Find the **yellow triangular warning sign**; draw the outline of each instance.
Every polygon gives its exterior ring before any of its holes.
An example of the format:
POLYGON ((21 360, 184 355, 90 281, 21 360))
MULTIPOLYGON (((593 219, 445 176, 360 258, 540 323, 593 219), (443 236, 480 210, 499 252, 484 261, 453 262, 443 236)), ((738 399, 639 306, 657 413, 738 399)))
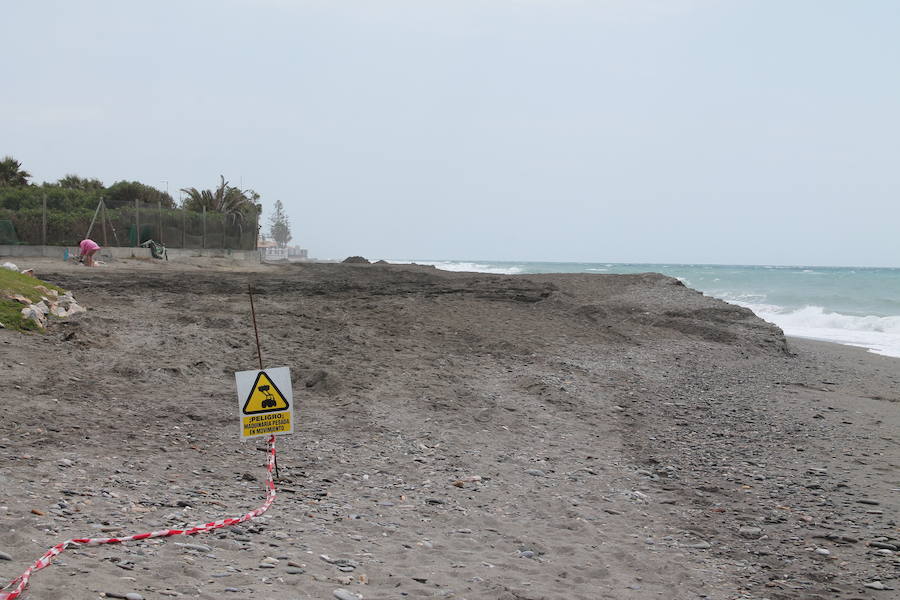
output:
POLYGON ((289 404, 277 387, 264 371, 260 371, 257 376, 254 384, 243 406, 242 412, 245 414, 256 414, 283 411, 289 409, 289 404))

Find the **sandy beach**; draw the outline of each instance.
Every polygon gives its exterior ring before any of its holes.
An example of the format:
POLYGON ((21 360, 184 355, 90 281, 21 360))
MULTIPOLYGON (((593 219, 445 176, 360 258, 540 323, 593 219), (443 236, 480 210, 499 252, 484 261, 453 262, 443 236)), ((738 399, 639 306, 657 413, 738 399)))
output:
POLYGON ((114 597, 282 600, 334 598, 337 589, 365 598, 546 599, 836 599, 900 597, 900 360, 828 343, 789 338, 745 309, 713 299, 660 275, 493 275, 445 272, 419 266, 319 264, 237 266, 224 260, 192 263, 122 261, 95 270, 47 260, 32 262, 40 277, 72 291, 88 313, 52 324, 44 336, 0 330, 0 384, 4 398, 0 437, 0 586, 17 576, 49 547, 68 538, 124 535, 242 515, 264 499, 265 441, 241 442, 233 373, 258 366, 246 286, 254 285, 264 365, 291 368, 298 431, 278 439, 278 497, 266 515, 243 525, 196 536, 69 550, 33 577, 25 598, 46 600, 114 597))

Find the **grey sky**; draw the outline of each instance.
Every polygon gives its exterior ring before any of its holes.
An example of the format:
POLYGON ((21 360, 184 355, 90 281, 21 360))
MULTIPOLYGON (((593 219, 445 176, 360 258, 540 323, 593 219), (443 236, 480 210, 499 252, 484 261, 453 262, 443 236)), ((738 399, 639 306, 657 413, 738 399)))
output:
POLYGON ((537 0, 459 0, 82 2, 18 2, 5 8, 0 43, 7 65, 0 105, 0 155, 12 154, 40 181, 54 181, 69 172, 112 182, 135 179, 161 188, 214 187, 219 174, 260 192, 267 209, 280 198, 291 216, 294 240, 317 257, 407 258, 900 266, 900 36, 900 3, 891 1, 537 0))

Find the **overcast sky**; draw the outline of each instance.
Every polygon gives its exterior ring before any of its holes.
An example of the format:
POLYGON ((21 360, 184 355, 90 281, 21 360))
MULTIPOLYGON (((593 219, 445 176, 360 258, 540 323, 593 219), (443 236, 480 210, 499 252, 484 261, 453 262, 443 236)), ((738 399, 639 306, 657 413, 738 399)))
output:
POLYGON ((105 181, 138 180, 177 195, 180 187, 214 188, 220 175, 261 193, 266 210, 280 198, 289 212, 295 242, 318 258, 462 259, 900 266, 900 1, 699 0, 182 0, 178 2, 35 1, 5 5, 0 40, 5 65, 0 103, 0 155, 13 155, 41 183, 72 173, 105 181))

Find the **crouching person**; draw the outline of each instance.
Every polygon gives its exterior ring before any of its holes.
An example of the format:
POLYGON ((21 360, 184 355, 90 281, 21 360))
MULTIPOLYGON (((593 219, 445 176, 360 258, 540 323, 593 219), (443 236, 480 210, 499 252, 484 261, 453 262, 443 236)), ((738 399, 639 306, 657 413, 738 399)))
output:
POLYGON ((80 242, 79 246, 82 260, 86 266, 91 267, 95 266, 94 263, 94 255, 100 250, 100 246, 94 241, 90 239, 85 239, 80 242))

